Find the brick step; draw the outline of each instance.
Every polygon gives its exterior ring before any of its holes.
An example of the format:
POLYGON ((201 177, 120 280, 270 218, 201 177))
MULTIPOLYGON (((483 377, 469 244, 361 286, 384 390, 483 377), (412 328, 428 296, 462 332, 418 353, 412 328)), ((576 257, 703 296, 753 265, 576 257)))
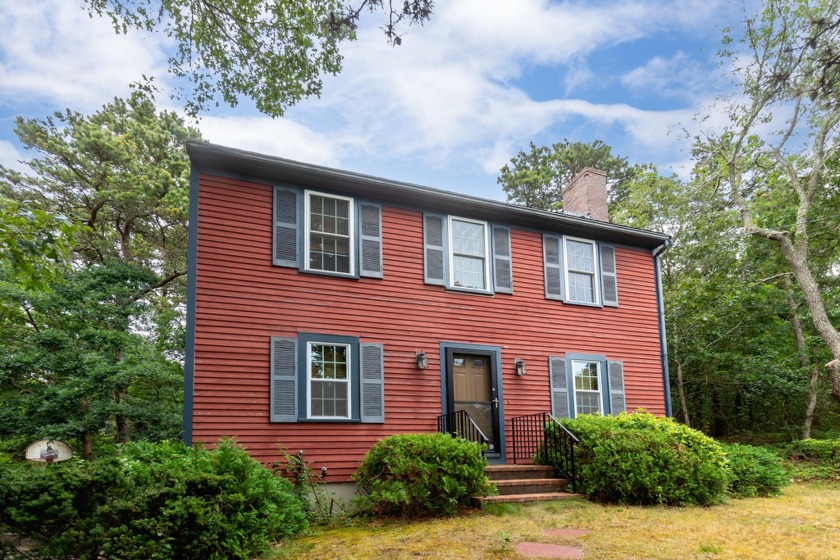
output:
POLYGON ((545 493, 522 494, 500 495, 494 496, 474 497, 473 501, 479 508, 485 504, 498 503, 520 503, 542 501, 558 500, 577 497, 581 497, 579 494, 575 494, 563 492, 547 492, 545 493))
POLYGON ((558 492, 564 492, 569 480, 557 478, 534 478, 532 479, 518 479, 498 480, 494 481, 500 495, 549 493, 558 492))
POLYGON ((490 465, 485 468, 485 473, 488 478, 493 481, 500 480, 523 479, 546 478, 556 477, 555 467, 539 465, 490 465))

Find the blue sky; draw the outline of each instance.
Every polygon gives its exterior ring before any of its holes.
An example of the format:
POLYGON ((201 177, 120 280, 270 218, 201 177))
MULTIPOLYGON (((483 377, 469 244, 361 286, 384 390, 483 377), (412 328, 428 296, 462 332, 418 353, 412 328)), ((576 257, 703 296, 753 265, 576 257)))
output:
MULTIPOLYGON (((687 174, 690 167, 689 143, 683 131, 695 132, 695 115, 708 112, 712 101, 727 90, 729 82, 715 57, 723 26, 737 25, 743 8, 738 3, 714 0, 652 0, 553 2, 542 0, 439 0, 431 23, 407 30, 401 47, 388 46, 379 27, 382 18, 370 14, 363 21, 357 42, 345 44, 343 73, 325 80, 322 98, 305 100, 280 119, 264 118, 246 102, 236 108, 220 107, 203 116, 198 126, 207 140, 233 147, 501 200, 505 195, 496 181, 499 168, 531 141, 540 144, 601 139, 633 162, 655 162, 663 173, 687 174)), ((42 117, 67 107, 90 114, 115 96, 127 95, 129 83, 152 74, 166 87, 166 39, 135 32, 117 37, 107 21, 88 17, 80 0, 43 0, 6 3, 0 14, 0 164, 22 170, 17 160, 30 157, 17 142, 13 132, 15 116, 42 117)))

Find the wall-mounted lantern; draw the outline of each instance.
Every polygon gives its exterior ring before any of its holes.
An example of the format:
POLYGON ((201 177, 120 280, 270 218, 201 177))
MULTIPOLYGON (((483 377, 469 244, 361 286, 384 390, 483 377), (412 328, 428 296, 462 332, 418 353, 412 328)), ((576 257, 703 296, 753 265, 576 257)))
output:
POLYGON ((426 353, 422 351, 416 351, 416 362, 417 368, 421 370, 425 370, 428 366, 428 358, 426 353))
POLYGON ((527 369, 526 364, 522 358, 515 358, 514 363, 515 372, 519 376, 523 376, 527 373, 527 369))

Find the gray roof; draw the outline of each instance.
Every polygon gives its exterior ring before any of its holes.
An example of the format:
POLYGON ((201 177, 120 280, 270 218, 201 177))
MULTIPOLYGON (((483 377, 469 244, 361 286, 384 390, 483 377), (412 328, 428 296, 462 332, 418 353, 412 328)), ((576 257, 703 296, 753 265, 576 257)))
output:
POLYGON ((204 172, 238 176, 269 183, 289 183, 341 193, 349 193, 362 198, 443 213, 487 220, 492 222, 560 233, 615 243, 631 245, 652 249, 661 245, 670 238, 667 234, 634 228, 562 213, 543 211, 478 197, 347 171, 320 166, 204 142, 189 140, 185 145, 193 166, 204 172))

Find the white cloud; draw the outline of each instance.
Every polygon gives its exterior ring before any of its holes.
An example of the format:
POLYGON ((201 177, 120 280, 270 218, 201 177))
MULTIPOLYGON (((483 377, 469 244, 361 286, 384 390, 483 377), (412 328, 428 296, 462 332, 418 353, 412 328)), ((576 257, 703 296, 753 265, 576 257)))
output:
POLYGON ((363 140, 351 137, 336 137, 318 133, 302 125, 287 119, 272 119, 265 117, 206 117, 201 120, 200 127, 203 137, 211 142, 243 149, 326 166, 340 166, 342 156, 352 149, 362 148, 363 140))
POLYGON ((144 36, 137 32, 130 32, 126 35, 116 35, 109 21, 98 17, 90 18, 79 2, 69 2, 65 0, 41 0, 37 2, 5 2, 0 13, 0 80, 0 97, 6 98, 4 103, 18 108, 35 100, 78 110, 90 110, 127 91, 128 84, 140 80, 143 74, 163 76, 165 58, 161 45, 156 38, 144 36))
POLYGON ((653 92, 660 97, 668 97, 691 101, 708 93, 710 84, 720 82, 721 78, 720 74, 714 74, 703 62, 693 59, 683 52, 679 51, 670 57, 655 56, 644 65, 636 68, 622 76, 621 83, 631 91, 642 94, 653 92))
POLYGON ((10 169, 21 172, 25 172, 29 171, 28 165, 21 163, 21 160, 26 160, 25 155, 10 142, 4 140, 0 140, 0 164, 10 169))

